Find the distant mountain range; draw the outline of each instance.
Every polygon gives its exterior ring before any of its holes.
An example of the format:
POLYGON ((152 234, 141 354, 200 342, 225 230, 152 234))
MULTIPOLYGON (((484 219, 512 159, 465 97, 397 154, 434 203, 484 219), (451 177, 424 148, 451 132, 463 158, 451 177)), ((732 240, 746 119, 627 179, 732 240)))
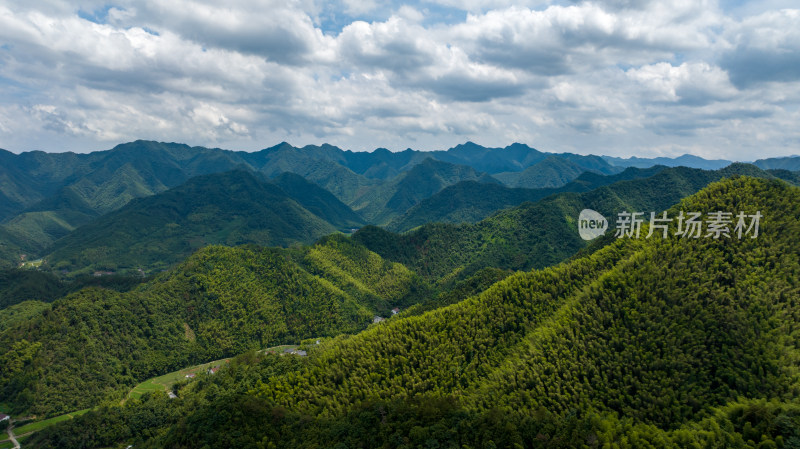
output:
POLYGON ((359 227, 362 223, 356 214, 327 191, 297 175, 284 174, 269 182, 247 169, 199 176, 177 187, 158 194, 133 200, 123 207, 87 223, 54 243, 48 256, 49 264, 57 269, 73 269, 83 267, 96 267, 105 270, 134 269, 142 266, 151 269, 164 268, 187 257, 204 246, 215 244, 234 246, 249 243, 271 246, 288 246, 293 243, 312 243, 322 237, 346 228, 359 227))
MULTIPOLYGON (((302 213, 289 206, 286 211, 306 217, 296 231, 281 234, 277 219, 257 239, 250 224, 239 231, 250 237, 233 237, 221 229, 183 242, 182 256, 203 244, 246 242, 286 245, 292 242, 307 242, 331 230, 345 231, 365 224, 388 225, 390 229, 404 231, 431 221, 476 222, 495 211, 564 191, 580 192, 622 179, 624 168, 649 168, 659 165, 713 169, 728 165, 729 161, 709 160, 687 155, 672 159, 621 158, 545 153, 518 142, 503 148, 488 148, 469 142, 444 151, 403 151, 394 153, 382 148, 371 152, 346 151, 330 145, 296 147, 283 143, 254 153, 138 140, 109 150, 85 154, 32 152, 14 154, 0 149, 0 259, 5 264, 17 264, 23 254, 28 260, 54 253, 63 266, 73 267, 108 258, 102 253, 115 245, 99 245, 103 238, 85 233, 121 219, 117 212, 136 198, 155 197, 200 176, 239 170, 257 174, 257 178, 272 178, 286 198, 303 209, 302 213), (67 249, 94 238, 101 253, 88 253, 79 257, 67 249)), ((757 160, 755 165, 772 171, 774 176, 796 181, 800 157, 757 160)), ((202 206, 193 199, 179 200, 186 205, 202 206)), ((146 202, 135 207, 154 207, 146 202)), ((255 205, 257 195, 248 197, 255 205)), ((215 197, 225 203, 224 195, 215 197)), ((188 186, 183 195, 193 191, 188 186)))
MULTIPOLYGON (((636 177, 648 172, 630 168, 618 182, 603 184, 599 182, 596 188, 583 190, 579 187, 544 197, 535 202, 525 202, 517 206, 503 209, 474 224, 456 224, 428 223, 403 234, 396 234, 379 227, 367 226, 355 233, 352 237, 386 259, 402 263, 428 279, 448 282, 467 277, 485 267, 518 270, 527 270, 550 266, 574 255, 587 245, 577 233, 576 218, 582 209, 589 208, 609 217, 623 210, 660 212, 711 183, 729 176, 743 175, 773 180, 773 175, 752 165, 737 163, 716 171, 677 167, 655 169, 656 173, 648 177, 636 177)), ((479 202, 500 203, 504 194, 491 187, 479 202), (499 193, 498 200, 488 196, 489 192, 499 193)), ((542 194, 534 189, 529 195, 542 194)), ((468 205, 458 210, 471 210, 468 205)))
POLYGON ((398 232, 403 232, 428 223, 438 222, 449 223, 473 223, 481 220, 499 210, 518 205, 524 202, 534 202, 554 194, 564 192, 583 192, 620 181, 650 177, 667 167, 656 166, 644 169, 630 167, 615 175, 601 175, 591 171, 584 171, 573 180, 558 188, 512 188, 497 184, 488 185, 470 181, 464 181, 445 188, 414 206, 388 224, 386 228, 398 232))
MULTIPOLYGON (((418 251, 409 268, 364 248, 358 238, 331 236, 308 248, 206 247, 170 271, 127 293, 85 288, 21 319, 0 334, 4 369, 0 373, 0 391, 12 414, 50 416, 91 409, 28 437, 24 444, 33 448, 336 447, 542 447, 553 448, 656 447, 793 448, 800 436, 797 371, 800 301, 798 274, 800 190, 775 178, 749 163, 714 171, 677 167, 663 169, 652 177, 622 181, 582 193, 566 192, 493 215, 493 229, 462 226, 485 244, 510 249, 524 241, 547 241, 558 247, 575 231, 573 227, 519 233, 521 223, 538 217, 531 205, 545 203, 552 216, 539 225, 566 222, 580 206, 670 209, 671 216, 683 209, 708 214, 716 211, 759 210, 768 218, 757 238, 603 238, 580 254, 549 268, 508 274, 489 268, 494 263, 518 265, 521 252, 506 251, 507 258, 486 259, 483 270, 451 291, 457 299, 420 315, 401 314, 370 325, 370 314, 429 295, 414 273, 461 255, 443 251, 436 260, 428 258, 422 232, 437 234, 426 226, 411 234, 424 246, 396 245, 399 251, 418 251), (132 387, 150 377, 238 353, 217 372, 178 382, 165 391, 153 382, 152 392, 120 405, 132 387), (308 351, 305 356, 278 355, 256 350, 291 341, 308 351), (696 192, 679 200, 682 191, 696 192)), ((448 229, 438 238, 449 239, 457 227, 436 225, 448 229)))
POLYGON ((449 150, 355 153, 327 145, 297 148, 284 144, 253 153, 139 141, 94 154, 0 153, 0 337, 0 412, 18 418, 34 416, 31 434, 17 426, 27 448, 334 447, 753 447, 795 447, 800 440, 799 346, 800 188, 799 158, 777 158, 748 163, 709 161, 689 156, 672 159, 624 159, 541 152, 522 144, 490 149, 469 142, 449 150), (589 207, 615 223, 618 212, 698 211, 706 220, 715 212, 762 213, 759 238, 688 238, 675 235, 617 239, 612 230, 588 243, 578 233, 578 214, 589 207))

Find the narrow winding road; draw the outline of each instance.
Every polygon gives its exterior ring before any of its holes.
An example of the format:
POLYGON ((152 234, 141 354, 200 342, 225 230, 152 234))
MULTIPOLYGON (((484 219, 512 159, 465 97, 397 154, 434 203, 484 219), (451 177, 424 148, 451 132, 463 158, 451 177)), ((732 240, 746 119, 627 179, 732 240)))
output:
POLYGON ((10 440, 12 441, 14 445, 14 449, 21 449, 21 447, 15 436, 13 432, 13 423, 12 421, 7 429, 7 432, 10 440))

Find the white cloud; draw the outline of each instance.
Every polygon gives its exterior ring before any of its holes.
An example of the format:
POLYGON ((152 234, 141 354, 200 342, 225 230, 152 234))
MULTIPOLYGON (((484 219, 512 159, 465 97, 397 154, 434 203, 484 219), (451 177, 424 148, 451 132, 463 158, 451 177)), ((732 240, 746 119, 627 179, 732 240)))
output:
POLYGON ((315 27, 311 18, 302 8, 303 4, 298 1, 262 0, 233 0, 222 2, 203 0, 174 0, 166 1, 150 0, 135 4, 132 10, 136 12, 126 20, 128 26, 142 23, 159 31, 168 30, 201 45, 263 56, 269 60, 287 64, 299 64, 311 57, 326 40, 320 30, 315 27))
POLYGON ((797 113, 800 102, 800 12, 796 10, 760 10, 754 1, 730 14, 712 1, 609 0, 588 2, 477 0, 464 3, 445 0, 408 4, 351 0, 334 7, 311 1, 239 0, 222 3, 203 0, 123 0, 110 6, 98 1, 71 2, 50 0, 46 4, 16 1, 0 4, 0 147, 88 150, 106 148, 122 141, 143 138, 255 149, 286 139, 298 144, 328 142, 351 148, 443 148, 469 139, 497 146, 520 140, 545 150, 644 155, 676 151, 744 159, 757 147, 761 155, 798 153, 797 113), (470 12, 463 21, 440 23, 430 21, 439 5, 470 12), (323 33, 320 23, 335 16, 341 28, 323 33), (378 20, 355 21, 361 14, 378 20))
POLYGON ((626 73, 628 77, 644 86, 646 90, 644 101, 648 98, 656 101, 679 102, 694 104, 706 104, 712 101, 719 101, 731 99, 739 92, 731 83, 727 73, 718 67, 703 62, 693 63, 684 63, 678 66, 665 62, 660 62, 655 64, 629 69, 626 73))
POLYGON ((800 10, 785 10, 771 11, 752 17, 748 17, 739 23, 732 24, 723 34, 726 39, 727 48, 721 56, 721 65, 730 72, 733 82, 740 87, 746 87, 758 83, 775 81, 782 82, 800 80, 800 10))

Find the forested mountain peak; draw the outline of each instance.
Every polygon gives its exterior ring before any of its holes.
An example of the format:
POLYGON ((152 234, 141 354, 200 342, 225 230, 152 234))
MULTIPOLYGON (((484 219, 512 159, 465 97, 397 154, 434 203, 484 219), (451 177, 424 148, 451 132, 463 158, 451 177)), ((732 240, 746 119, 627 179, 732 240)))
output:
POLYGON ((800 287, 800 222, 800 190, 781 181, 738 176, 711 184, 667 210, 673 217, 683 210, 709 214, 719 211, 762 215, 758 235, 715 237, 618 238, 582 257, 547 269, 515 273, 476 295, 417 316, 401 317, 371 327, 357 335, 333 339, 313 350, 301 361, 278 356, 245 355, 217 375, 178 389, 179 401, 156 394, 128 407, 110 407, 34 437, 36 448, 59 443, 73 447, 72 429, 120 429, 117 435, 106 434, 88 447, 135 443, 139 447, 182 447, 191 445, 246 447, 261 443, 266 447, 390 447, 401 444, 412 447, 667 447, 790 447, 798 436, 800 381, 796 368, 800 287), (165 419, 143 423, 141 417, 155 414, 165 419))
MULTIPOLYGON (((798 378, 793 367, 796 354, 797 323, 791 317, 799 306, 800 242, 796 237, 800 231, 800 190, 780 182, 740 177, 715 183, 668 211, 674 216, 682 209, 706 214, 719 210, 764 215, 759 234, 736 238, 687 238, 620 239, 591 255, 551 269, 518 274, 494 285, 482 294, 446 308, 370 330, 343 342, 314 358, 307 374, 273 379, 259 390, 266 402, 320 416, 343 416, 356 405, 354 399, 390 402, 424 396, 452 396, 465 413, 500 413, 504 421, 522 419, 531 428, 515 427, 517 438, 575 433, 575 438, 620 438, 603 430, 625 418, 628 426, 618 431, 643 443, 700 438, 732 438, 737 431, 714 422, 739 419, 734 415, 715 414, 714 407, 771 397, 797 398, 798 378), (574 427, 568 421, 577 415, 585 425, 574 427), (594 416, 608 417, 601 425, 594 416)), ((768 438, 792 436, 790 428, 763 430, 768 438)))
MULTIPOLYGON (((336 230, 332 225, 304 208, 276 184, 260 180, 254 173, 246 170, 235 170, 196 177, 177 187, 155 195, 134 200, 122 208, 96 219, 56 242, 48 258, 53 267, 60 269, 87 269, 91 267, 112 270, 143 268, 149 270, 166 267, 208 244, 220 244, 235 245, 249 243, 286 246, 297 241, 309 243, 336 230)), ((300 194, 306 198, 314 197, 315 191, 306 185, 300 194)), ((330 203, 330 208, 336 208, 336 203, 330 203)))

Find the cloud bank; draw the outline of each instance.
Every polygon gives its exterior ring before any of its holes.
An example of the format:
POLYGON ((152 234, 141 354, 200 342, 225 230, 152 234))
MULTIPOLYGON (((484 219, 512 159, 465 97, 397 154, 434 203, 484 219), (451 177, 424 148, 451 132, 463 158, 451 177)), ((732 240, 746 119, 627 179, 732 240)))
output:
POLYGON ((469 140, 498 147, 517 141, 548 151, 647 156, 690 154, 745 160, 800 153, 800 11, 784 1, 740 2, 733 8, 712 0, 614 0, 590 2, 511 2, 495 0, 397 2, 345 0, 339 2, 251 0, 220 2, 197 0, 95 2, 11 1, 0 4, 0 147, 11 150, 90 151, 141 138, 247 150, 260 149, 284 140, 298 145, 327 142, 351 149, 441 149, 469 140))

